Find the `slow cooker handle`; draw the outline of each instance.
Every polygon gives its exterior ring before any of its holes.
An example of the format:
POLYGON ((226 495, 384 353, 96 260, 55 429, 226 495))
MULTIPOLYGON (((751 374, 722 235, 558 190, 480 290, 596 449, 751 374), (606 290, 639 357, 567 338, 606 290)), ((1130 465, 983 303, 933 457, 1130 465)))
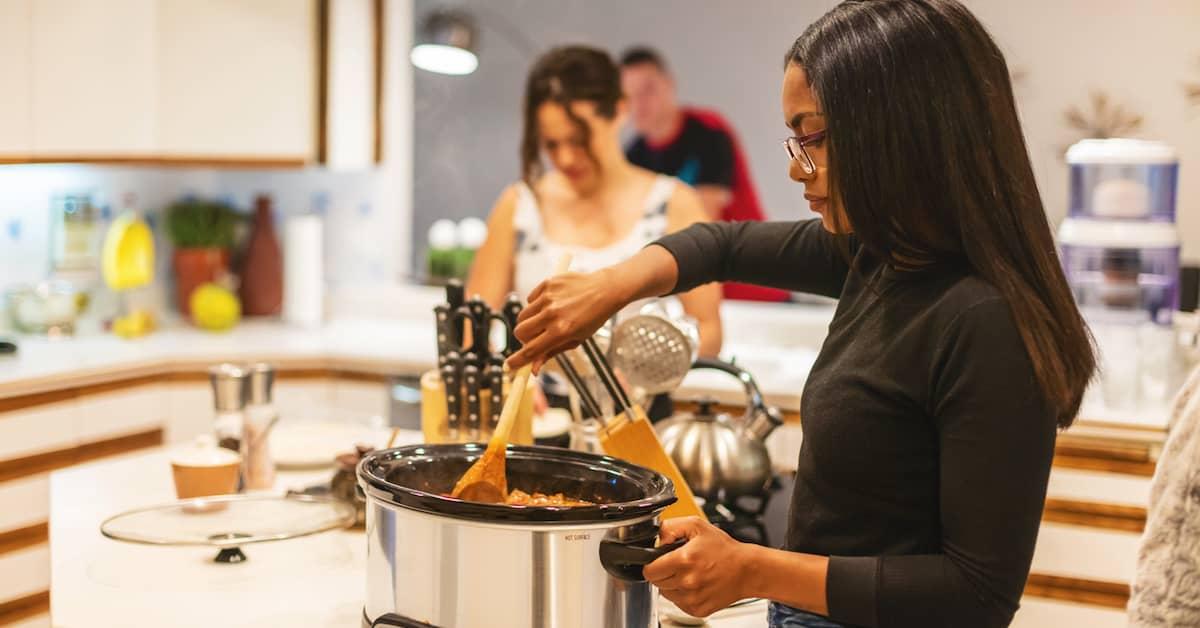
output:
POLYGON ((370 623, 370 628, 383 627, 420 628, 436 628, 436 626, 422 622, 405 618, 391 613, 387 613, 370 623))
POLYGON ((648 541, 653 542, 654 536, 631 541, 602 540, 599 549, 600 561, 605 570, 614 577, 624 581, 637 582, 645 581, 643 567, 660 557, 683 546, 688 539, 682 539, 655 547, 640 544, 648 541))

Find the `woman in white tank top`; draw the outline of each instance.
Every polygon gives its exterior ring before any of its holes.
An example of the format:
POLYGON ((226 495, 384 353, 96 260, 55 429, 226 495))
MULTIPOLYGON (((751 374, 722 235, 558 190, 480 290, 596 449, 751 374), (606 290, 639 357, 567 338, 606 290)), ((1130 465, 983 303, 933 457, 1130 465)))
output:
MULTIPOLYGON (((524 296, 545 279, 563 252, 573 255, 572 272, 590 272, 623 261, 657 238, 706 218, 695 191, 672 177, 661 176, 628 163, 619 140, 625 114, 617 67, 604 51, 576 46, 550 50, 536 62, 527 80, 524 111, 524 138, 521 147, 523 180, 508 187, 499 198, 489 218, 488 237, 476 255, 467 286, 468 294, 478 294, 496 308, 512 290, 524 296), (546 172, 542 162, 543 155, 554 168, 546 172)), ((699 323, 701 355, 715 356, 721 347, 720 292, 718 284, 705 285, 679 297, 685 311, 699 323)))

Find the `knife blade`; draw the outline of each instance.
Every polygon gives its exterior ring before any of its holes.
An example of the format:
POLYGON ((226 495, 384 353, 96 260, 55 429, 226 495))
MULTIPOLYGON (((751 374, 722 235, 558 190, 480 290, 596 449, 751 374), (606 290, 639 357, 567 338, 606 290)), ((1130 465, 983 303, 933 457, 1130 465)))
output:
POLYGON ((522 344, 515 336, 515 329, 517 325, 518 318, 523 308, 523 304, 521 299, 516 293, 510 294, 503 307, 502 306, 501 316, 504 321, 507 332, 506 337, 506 344, 503 353, 504 358, 510 356, 521 348, 522 344))
POLYGON ((478 442, 480 438, 481 417, 480 388, 480 371, 478 366, 472 362, 469 356, 463 370, 464 387, 466 396, 467 415, 466 425, 469 442, 478 442))
POLYGON ((447 421, 448 437, 450 442, 458 442, 460 435, 461 390, 460 373, 462 366, 462 360, 457 352, 450 352, 447 356, 447 363, 440 369, 444 387, 447 406, 447 421))

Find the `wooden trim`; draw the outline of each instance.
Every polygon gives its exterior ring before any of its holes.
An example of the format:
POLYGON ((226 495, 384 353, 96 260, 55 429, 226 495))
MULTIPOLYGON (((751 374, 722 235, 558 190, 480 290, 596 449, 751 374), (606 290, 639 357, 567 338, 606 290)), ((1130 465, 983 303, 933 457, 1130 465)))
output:
MULTIPOLYGON (((29 394, 20 396, 0 399, 0 413, 6 413, 31 407, 71 401, 75 398, 77 389, 66 389, 60 390, 29 394)), ((4 417, 0 416, 0 421, 4 417)))
POLYGON ((1152 462, 1151 449, 1148 445, 1141 445, 1122 443, 1070 440, 1063 436, 1056 447, 1056 454, 1081 457, 1101 457, 1106 459, 1135 462, 1152 462))
POLYGON ((1053 460, 1053 466, 1057 468, 1065 468, 1113 473, 1146 477, 1153 477, 1156 466, 1154 462, 1140 462, 1121 460, 1115 460, 1097 457, 1093 455, 1086 456, 1056 455, 1053 460))
MULTIPOLYGON (((741 405, 717 403, 712 408, 719 413, 726 413, 736 417, 742 416, 745 412, 745 406, 741 405)), ((695 412, 699 406, 695 401, 687 400, 675 400, 674 407, 677 412, 685 411, 690 412, 695 412)), ((781 411, 782 416, 785 424, 798 424, 801 422, 799 413, 794 411, 781 411)))
POLYGON ((84 444, 72 447, 29 455, 24 457, 0 461, 0 482, 8 481, 49 472, 106 457, 163 445, 163 428, 156 428, 151 430, 84 444))
POLYGON ((1100 606, 1117 609, 1125 609, 1129 601, 1130 589, 1128 584, 1040 574, 1030 574, 1023 593, 1028 596, 1074 602, 1095 606, 1100 606))
POLYGON ((305 167, 310 161, 307 157, 236 155, 179 155, 175 156, 153 155, 54 154, 44 155, 0 156, 0 165, 9 164, 105 164, 135 166, 197 168, 262 169, 296 169, 305 167))
POLYGON ((1144 507, 1101 503, 1055 498, 1046 498, 1043 521, 1139 533, 1144 531, 1148 511, 1144 507))
POLYGON ((365 383, 372 383, 387 384, 392 377, 386 374, 361 371, 335 370, 332 373, 332 377, 337 380, 362 382, 365 383))
POLYGON ((377 164, 382 163, 384 157, 383 150, 383 117, 384 83, 385 25, 386 15, 385 0, 374 0, 373 5, 374 67, 374 101, 373 106, 374 114, 373 137, 373 161, 377 164))
POLYGON ((43 522, 38 524, 0 533, 0 556, 48 542, 48 522, 43 522))
POLYGON ((0 626, 6 625, 38 615, 50 613, 50 591, 42 591, 24 597, 0 603, 0 626))
POLYGON ((316 68, 317 78, 316 129, 316 162, 322 164, 326 163, 328 158, 328 140, 329 80, 329 47, 330 25, 330 0, 317 0, 316 5, 317 43, 316 41, 317 59, 316 68))
MULTIPOLYGON (((276 372, 277 381, 309 380, 324 379, 367 382, 374 383, 386 383, 389 379, 389 375, 378 373, 330 368, 279 368, 276 372)), ((174 373, 169 376, 170 381, 175 382, 197 383, 201 382, 205 383, 209 381, 207 373, 201 372, 188 371, 174 373)))
MULTIPOLYGON (((70 401, 92 395, 115 392, 148 385, 179 383, 208 383, 209 377, 207 371, 187 370, 151 375, 143 375, 75 387, 67 389, 0 398, 0 422, 5 418, 2 414, 43 405, 70 401)), ((277 377, 280 381, 326 379, 386 384, 391 376, 385 373, 332 368, 290 368, 285 367, 277 369, 277 377)))

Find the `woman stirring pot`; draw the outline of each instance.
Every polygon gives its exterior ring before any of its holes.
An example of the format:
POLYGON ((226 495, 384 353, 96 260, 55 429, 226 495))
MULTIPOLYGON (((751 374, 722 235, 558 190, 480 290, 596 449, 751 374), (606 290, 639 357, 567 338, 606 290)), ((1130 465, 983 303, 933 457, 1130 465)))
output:
POLYGON ((1090 339, 1061 271, 1022 135, 1004 57, 976 18, 955 0, 850 0, 837 6, 802 33, 786 56, 782 100, 790 177, 801 183, 818 220, 789 223, 699 224, 661 239, 627 261, 599 271, 551 278, 533 291, 516 333, 526 344, 511 363, 539 363, 588 337, 610 315, 635 299, 687 290, 716 281, 733 280, 838 297, 837 311, 802 394, 804 430, 786 543, 781 551, 737 542, 704 520, 688 518, 664 521, 660 540, 688 542, 645 568, 645 576, 684 611, 702 617, 745 597, 769 598, 772 627, 1007 627, 1019 603, 1037 535, 1057 431, 1072 422, 1095 363, 1090 339))

